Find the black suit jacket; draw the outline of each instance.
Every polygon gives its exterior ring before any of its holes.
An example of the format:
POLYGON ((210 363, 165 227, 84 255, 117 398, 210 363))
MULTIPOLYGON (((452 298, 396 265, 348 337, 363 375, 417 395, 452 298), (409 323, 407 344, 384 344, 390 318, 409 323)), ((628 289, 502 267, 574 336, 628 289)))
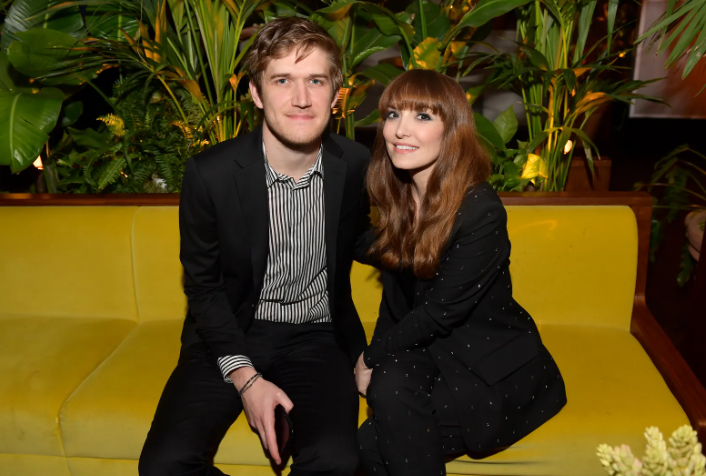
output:
POLYGON ((565 388, 559 369, 542 342, 534 322, 527 312, 513 299, 509 268, 510 244, 506 228, 507 215, 498 195, 486 182, 470 190, 457 213, 450 238, 442 252, 440 267, 433 279, 417 281, 413 306, 409 308, 396 271, 383 270, 383 296, 378 320, 371 345, 365 350, 365 361, 369 368, 386 358, 388 352, 427 348, 452 393, 467 449, 474 453, 489 453, 512 444, 535 429, 559 411, 566 402, 565 388))
MULTIPOLYGON (((250 134, 218 144, 190 159, 186 167, 180 203, 179 218, 181 241, 180 257, 184 270, 184 288, 189 307, 182 333, 182 348, 204 342, 215 358, 231 355, 249 355, 246 332, 254 316, 264 279, 268 254, 269 212, 265 166, 262 147, 262 129, 258 129, 250 134)), ((336 337, 340 346, 349 355, 352 365, 366 346, 365 334, 352 300, 349 275, 357 244, 361 249, 366 245, 360 238, 368 227, 369 204, 364 189, 364 177, 369 158, 368 150, 355 142, 333 134, 325 134, 323 140, 325 227, 329 303, 336 337)))

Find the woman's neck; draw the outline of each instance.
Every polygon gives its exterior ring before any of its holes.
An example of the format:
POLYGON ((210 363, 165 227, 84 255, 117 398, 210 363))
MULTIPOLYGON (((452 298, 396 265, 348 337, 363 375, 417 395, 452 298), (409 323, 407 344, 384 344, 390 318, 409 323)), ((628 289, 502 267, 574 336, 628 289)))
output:
POLYGON ((421 170, 410 171, 411 185, 411 193, 416 205, 416 210, 419 211, 423 200, 426 193, 428 181, 434 167, 428 167, 421 170))

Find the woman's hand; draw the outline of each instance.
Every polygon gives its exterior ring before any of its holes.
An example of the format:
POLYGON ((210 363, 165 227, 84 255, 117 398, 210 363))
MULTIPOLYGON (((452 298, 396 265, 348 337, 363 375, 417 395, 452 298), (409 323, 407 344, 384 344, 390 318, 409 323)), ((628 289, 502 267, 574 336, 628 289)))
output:
POLYGON ((355 375, 356 383, 358 390, 362 395, 366 395, 367 389, 370 383, 371 379, 372 369, 368 368, 364 363, 363 354, 365 353, 361 353, 356 363, 355 370, 355 375))

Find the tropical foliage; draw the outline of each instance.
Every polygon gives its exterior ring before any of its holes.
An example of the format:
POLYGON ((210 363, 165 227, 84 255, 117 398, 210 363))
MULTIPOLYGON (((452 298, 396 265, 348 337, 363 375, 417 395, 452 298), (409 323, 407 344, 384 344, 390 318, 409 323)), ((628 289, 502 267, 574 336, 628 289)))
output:
POLYGON ((115 193, 180 192, 186 159, 203 147, 206 141, 194 140, 192 128, 185 124, 197 122, 201 112, 187 92, 180 90, 176 91, 182 110, 177 112, 173 101, 166 97, 157 83, 147 89, 136 79, 121 79, 116 82, 111 100, 116 111, 98 118, 104 124, 96 130, 92 129, 79 130, 68 127, 59 143, 45 162, 49 164, 56 164, 54 174, 57 178, 58 190, 64 192, 93 193, 110 192, 115 193), (188 123, 184 123, 181 116, 182 112, 186 114, 188 123))
POLYGON ((547 191, 564 190, 576 144, 581 144, 592 173, 594 157, 600 155, 597 147, 583 131, 588 118, 600 107, 610 101, 630 102, 638 98, 656 101, 660 99, 634 93, 648 82, 625 80, 608 74, 617 70, 616 61, 626 51, 613 51, 612 44, 615 34, 615 20, 619 0, 608 0, 606 37, 590 45, 586 45, 596 14, 597 0, 560 1, 554 0, 540 0, 517 7, 517 51, 509 54, 494 54, 487 57, 493 69, 488 85, 511 89, 522 97, 530 136, 526 142, 518 142, 516 149, 507 149, 507 140, 485 136, 492 146, 495 170, 492 181, 496 188, 507 190, 522 190, 531 181, 539 189, 547 191))
POLYGON ((706 0, 683 0, 677 5, 675 0, 668 0, 666 12, 636 41, 641 42, 651 38, 657 41, 657 52, 661 53, 671 50, 664 67, 669 67, 685 57, 682 79, 690 74, 699 62, 704 63, 704 51, 706 47, 706 0))

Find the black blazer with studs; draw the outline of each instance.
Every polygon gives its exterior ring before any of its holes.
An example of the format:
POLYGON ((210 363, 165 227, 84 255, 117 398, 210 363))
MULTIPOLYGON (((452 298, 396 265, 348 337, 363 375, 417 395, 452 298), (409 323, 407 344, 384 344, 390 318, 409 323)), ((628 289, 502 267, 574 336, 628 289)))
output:
POLYGON ((438 271, 432 279, 417 281, 412 310, 408 306, 397 271, 382 271, 383 293, 379 316, 371 345, 365 351, 365 363, 372 368, 392 351, 427 348, 451 391, 462 428, 464 441, 469 452, 483 454, 495 452, 512 444, 538 427, 558 412, 566 403, 565 387, 556 363, 543 345, 535 324, 527 312, 513 299, 509 263, 511 245, 508 237, 506 212, 498 195, 486 182, 470 189, 457 213, 450 238, 442 253, 438 271))
MULTIPOLYGON (((250 134, 218 144, 190 159, 187 163, 180 202, 179 219, 181 242, 180 257, 184 270, 184 290, 189 303, 182 333, 182 347, 204 342, 215 358, 232 355, 249 355, 246 331, 254 317, 264 278, 268 254, 269 210, 262 142, 262 130, 259 128, 250 134)), ((362 252, 365 245, 361 238, 369 226, 369 207, 363 184, 370 152, 363 146, 335 134, 324 134, 323 141, 325 232, 328 283, 327 287, 333 326, 338 343, 350 358, 352 366, 366 345, 365 334, 352 300, 349 274, 356 247, 362 252)))

